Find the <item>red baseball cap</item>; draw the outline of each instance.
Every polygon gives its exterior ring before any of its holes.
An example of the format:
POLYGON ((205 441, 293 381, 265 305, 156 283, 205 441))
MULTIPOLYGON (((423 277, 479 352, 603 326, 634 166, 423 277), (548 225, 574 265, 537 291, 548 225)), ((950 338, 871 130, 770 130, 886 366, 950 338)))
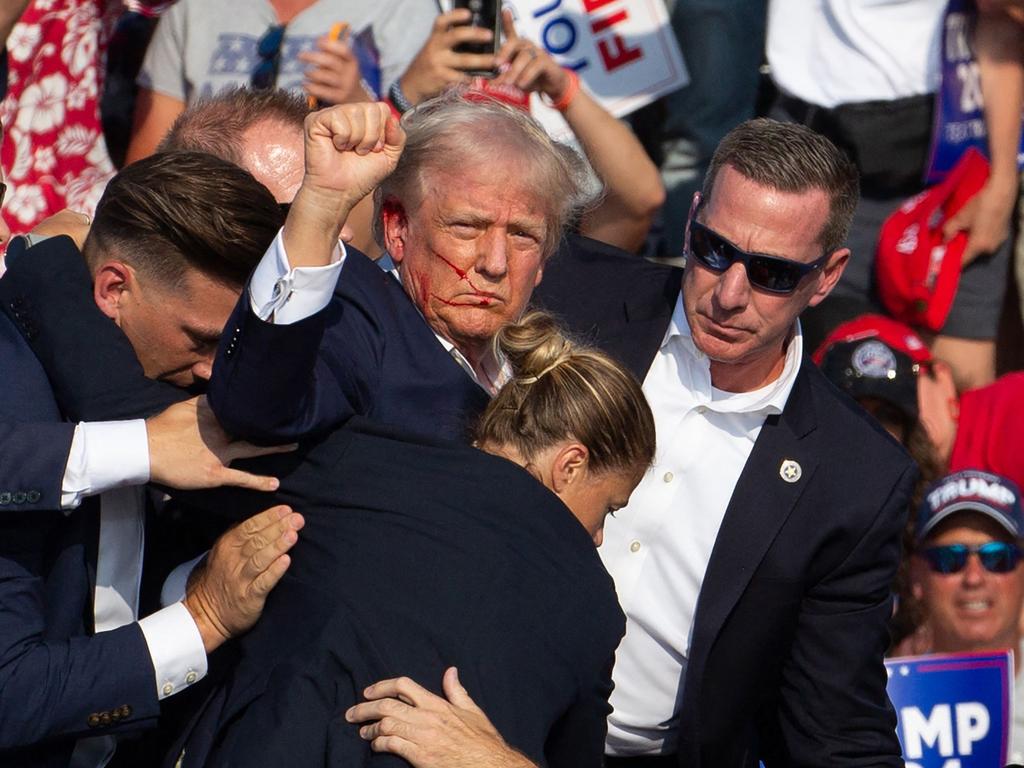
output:
POLYGON ((926 344, 912 328, 905 324, 879 314, 865 314, 836 327, 813 353, 812 359, 820 367, 827 352, 836 344, 853 342, 869 339, 878 339, 894 350, 908 356, 914 364, 928 363, 931 359, 931 354, 926 344))
POLYGON ((961 157, 958 163, 941 183, 908 200, 884 222, 880 232, 875 267, 879 295, 887 311, 903 322, 938 332, 945 323, 956 293, 962 266, 962 257, 968 238, 967 231, 958 232, 948 243, 943 237, 942 228, 946 221, 960 210, 984 185, 988 178, 989 164, 983 155, 971 147, 961 157))

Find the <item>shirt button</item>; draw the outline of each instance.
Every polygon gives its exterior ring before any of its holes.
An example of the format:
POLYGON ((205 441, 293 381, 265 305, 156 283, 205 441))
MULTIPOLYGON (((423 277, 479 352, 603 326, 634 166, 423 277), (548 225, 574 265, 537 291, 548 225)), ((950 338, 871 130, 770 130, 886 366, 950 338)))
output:
POLYGON ((697 407, 697 412, 702 415, 706 413, 708 409, 707 407, 702 405, 697 407))
POLYGON ((162 691, 165 696, 168 696, 172 694, 174 690, 174 687, 172 683, 169 682, 164 684, 162 691))
POLYGON ((185 682, 190 685, 196 682, 197 678, 196 672, 190 670, 185 678, 185 682))
POLYGON ((669 483, 673 480, 674 476, 672 472, 671 471, 664 473, 663 479, 665 483, 669 483))
POLYGON ((639 541, 635 540, 630 543, 629 549, 633 553, 638 552, 641 548, 641 544, 639 541))

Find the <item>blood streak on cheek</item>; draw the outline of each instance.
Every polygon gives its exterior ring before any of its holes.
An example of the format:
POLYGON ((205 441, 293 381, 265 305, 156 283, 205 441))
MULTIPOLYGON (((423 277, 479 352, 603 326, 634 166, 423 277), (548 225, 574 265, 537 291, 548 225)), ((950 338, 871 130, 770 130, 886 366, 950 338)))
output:
MULTIPOLYGON (((480 293, 480 289, 476 287, 470 279, 466 271, 457 266, 440 254, 435 252, 434 255, 450 267, 457 275, 460 279, 466 281, 474 292, 480 293)), ((490 300, 485 297, 481 297, 481 299, 487 299, 481 302, 486 306, 490 304, 490 300)))

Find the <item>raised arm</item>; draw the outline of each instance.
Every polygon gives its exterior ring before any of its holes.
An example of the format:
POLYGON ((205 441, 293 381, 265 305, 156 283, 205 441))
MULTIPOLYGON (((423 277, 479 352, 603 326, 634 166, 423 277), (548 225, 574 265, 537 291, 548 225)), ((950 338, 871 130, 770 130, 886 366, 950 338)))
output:
POLYGON ((233 315, 218 350, 209 392, 211 405, 220 421, 232 435, 263 441, 289 440, 333 427, 359 409, 375 361, 372 323, 360 322, 360 308, 332 304, 333 292, 346 258, 338 237, 351 208, 393 170, 404 145, 404 133, 384 103, 340 105, 309 115, 305 125, 305 176, 281 233, 258 266, 233 315), (320 350, 327 322, 346 323, 343 344, 366 354, 336 355, 337 350, 320 350), (326 367, 325 354, 345 362, 326 367))

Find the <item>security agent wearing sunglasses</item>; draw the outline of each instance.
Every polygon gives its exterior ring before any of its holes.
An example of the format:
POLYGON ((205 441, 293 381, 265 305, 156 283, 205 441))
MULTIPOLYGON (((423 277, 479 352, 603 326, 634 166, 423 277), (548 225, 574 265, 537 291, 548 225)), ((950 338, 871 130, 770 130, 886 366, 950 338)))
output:
POLYGON ((824 378, 805 352, 798 317, 807 306, 824 302, 852 255, 843 244, 858 200, 857 171, 835 146, 806 127, 761 119, 741 124, 720 142, 685 232, 678 233, 688 261, 683 273, 596 256, 570 275, 571 259, 553 260, 534 294, 575 328, 592 330, 606 350, 634 364, 655 417, 659 454, 626 507, 607 523, 601 552, 627 617, 627 633, 616 654, 606 750, 606 768, 679 765, 724 768, 764 765, 902 766, 894 716, 885 692, 883 654, 889 643, 890 590, 915 471, 907 453, 824 378))
POLYGON ((943 478, 926 490, 915 525, 911 573, 912 594, 921 604, 925 618, 919 633, 923 645, 934 654, 1007 649, 1014 651, 1016 675, 1014 711, 1010 756, 1011 762, 1024 762, 1024 679, 1021 675, 1021 613, 1024 602, 1024 568, 1021 557, 1021 539, 1024 532, 1024 522, 1018 486, 1004 477, 975 470, 963 470, 943 478))

